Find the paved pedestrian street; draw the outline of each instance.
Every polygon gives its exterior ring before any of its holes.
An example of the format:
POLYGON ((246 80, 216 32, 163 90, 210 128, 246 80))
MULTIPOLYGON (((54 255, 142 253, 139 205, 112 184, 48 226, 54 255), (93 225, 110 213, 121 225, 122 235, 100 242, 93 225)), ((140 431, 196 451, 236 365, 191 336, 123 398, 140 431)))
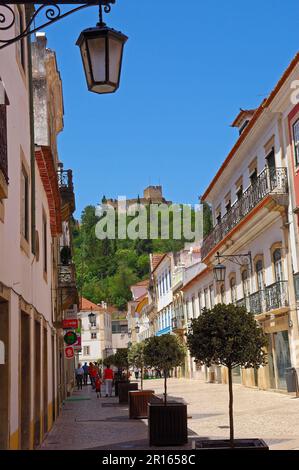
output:
MULTIPOLYGON (((65 401, 61 415, 40 448, 49 450, 68 449, 105 449, 110 450, 149 449, 147 435, 147 420, 129 420, 128 415, 128 405, 118 405, 118 398, 96 398, 96 393, 88 386, 81 391, 75 391, 70 401, 65 401)), ((299 449, 299 400, 290 395, 283 394, 246 388, 241 385, 234 385, 234 394, 235 426, 236 438, 252 438, 256 437, 264 439, 273 450, 286 450, 299 449)), ((228 389, 226 385, 218 384, 208 384, 200 380, 169 379, 168 388, 169 398, 179 400, 185 400, 188 405, 188 426, 189 442, 185 449, 192 449, 192 441, 198 437, 211 438, 227 437, 229 433, 228 424, 228 389)), ((163 391, 163 380, 149 380, 145 382, 145 389, 153 389, 159 396, 163 391)))

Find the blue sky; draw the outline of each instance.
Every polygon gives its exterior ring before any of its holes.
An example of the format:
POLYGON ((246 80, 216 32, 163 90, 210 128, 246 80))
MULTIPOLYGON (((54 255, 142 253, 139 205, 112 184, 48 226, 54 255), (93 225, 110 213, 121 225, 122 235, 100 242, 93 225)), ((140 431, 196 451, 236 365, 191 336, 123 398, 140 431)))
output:
POLYGON ((120 30, 129 36, 125 49, 120 90, 116 94, 101 96, 87 91, 79 50, 74 44, 81 30, 94 25, 97 20, 97 8, 93 7, 77 13, 47 28, 48 46, 56 51, 58 64, 63 82, 65 114, 65 128, 59 139, 60 158, 65 162, 65 168, 73 168, 78 218, 85 205, 98 203, 104 193, 108 197, 141 195, 144 187, 150 184, 163 184, 165 197, 176 202, 196 203, 237 138, 237 130, 229 127, 241 107, 255 108, 267 96, 299 48, 299 0, 253 0, 244 3, 239 0, 213 1, 190 0, 185 2, 177 0, 118 0, 106 20, 108 25, 120 30))

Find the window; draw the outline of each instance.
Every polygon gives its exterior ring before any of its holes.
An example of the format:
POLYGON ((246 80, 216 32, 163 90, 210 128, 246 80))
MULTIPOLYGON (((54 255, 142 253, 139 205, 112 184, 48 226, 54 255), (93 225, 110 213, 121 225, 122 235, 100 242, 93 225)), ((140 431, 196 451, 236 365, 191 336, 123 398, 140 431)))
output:
POLYGON ((236 303, 237 298, 236 285, 236 281, 235 277, 232 277, 230 280, 230 285, 231 297, 231 301, 232 303, 236 303))
POLYGON ((258 176, 257 173, 257 169, 255 168, 253 172, 250 175, 250 177, 251 185, 255 185, 257 181, 258 176))
MULTIPOLYGON (((25 43, 26 45, 25 38, 21 40, 16 42, 17 54, 17 55, 19 62, 25 72, 25 43)), ((21 6, 17 6, 17 12, 15 24, 16 26, 16 35, 19 35, 24 29, 24 15, 23 10, 21 6)))
POLYGON ((90 354, 90 347, 88 346, 83 346, 83 355, 85 356, 89 356, 90 354))
POLYGON ((192 318, 195 318, 196 314, 195 316, 195 297, 192 297, 192 304, 191 302, 192 306, 192 318))
POLYGON ((282 281, 283 279, 283 275, 282 258, 281 249, 276 249, 273 254, 273 258, 275 275, 275 281, 278 282, 282 281))
POLYGON ((250 281, 248 273, 248 271, 247 269, 242 272, 242 282, 243 292, 243 296, 246 297, 250 295, 250 281))
POLYGON ((203 290, 205 291, 204 292, 205 308, 207 308, 208 310, 209 306, 209 292, 207 288, 203 290))
POLYGON ((22 165, 21 176, 21 233, 25 240, 29 241, 29 179, 27 174, 26 171, 22 165))
POLYGON ((266 157, 267 164, 270 170, 270 172, 272 172, 274 171, 276 167, 275 158, 275 151, 273 147, 272 149, 268 155, 266 157))
MULTIPOLYGON (((2 99, 0 102, 0 143, 1 141, 0 150, 0 169, 7 183, 8 181, 8 169, 7 146, 7 108, 5 103, 2 103, 2 99)), ((5 193, 2 194, 1 187, 0 188, 0 197, 6 197, 5 193)), ((1 78, 0 80, 0 87, 1 85, 1 78)), ((4 94, 5 96, 5 91, 4 94)))
POLYGON ((201 299, 201 292, 199 292, 198 295, 198 306, 199 316, 201 313, 202 308, 201 299))
POLYGON ((225 294, 225 287, 222 283, 220 290, 221 303, 224 304, 226 303, 225 294))
POLYGON ((295 150, 295 165, 298 166, 299 166, 299 120, 297 120, 293 127, 293 134, 295 150))
POLYGON ((48 262, 47 257, 48 259, 47 240, 47 220, 45 214, 43 214, 43 267, 44 273, 47 273, 48 262))
POLYGON ((214 287, 211 285, 209 288, 209 293, 210 307, 213 308, 214 306, 214 287))
POLYGON ((240 200, 242 198, 243 192, 243 186, 241 185, 236 192, 237 200, 240 200))
POLYGON ((260 291, 264 289, 264 283, 263 266, 263 262, 262 260, 258 260, 256 263, 255 267, 256 271, 257 285, 259 291, 260 291))
POLYGON ((97 333, 91 333, 91 339, 97 339, 97 333))
POLYGON ((227 214, 230 210, 231 208, 231 199, 228 199, 226 202, 226 207, 225 205, 226 209, 227 214))

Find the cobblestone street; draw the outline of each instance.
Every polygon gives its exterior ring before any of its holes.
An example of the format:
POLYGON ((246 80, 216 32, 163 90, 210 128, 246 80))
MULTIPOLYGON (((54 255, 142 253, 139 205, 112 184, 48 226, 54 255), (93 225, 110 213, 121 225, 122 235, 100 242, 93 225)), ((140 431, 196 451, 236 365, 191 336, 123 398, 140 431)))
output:
MULTIPOLYGON (((97 399, 95 394, 88 385, 83 391, 75 391, 72 397, 72 401, 66 401, 61 414, 51 431, 42 445, 42 449, 52 450, 65 449, 105 449, 110 450, 149 449, 147 435, 147 420, 129 420, 128 415, 128 405, 118 405, 118 398, 105 398, 97 399)), ((299 400, 287 395, 250 389, 244 387, 240 385, 234 385, 235 428, 236 438, 251 438, 256 437, 264 439, 273 450, 284 450, 299 449, 299 400)), ((226 385, 214 384, 209 384, 199 381, 170 379, 168 387, 169 396, 178 400, 185 400, 188 405, 188 415, 189 443, 185 448, 192 448, 192 440, 197 437, 214 438, 227 437, 229 432, 228 425, 228 391, 226 385)), ((163 392, 163 380, 147 380, 144 388, 155 390, 158 395, 163 392)))

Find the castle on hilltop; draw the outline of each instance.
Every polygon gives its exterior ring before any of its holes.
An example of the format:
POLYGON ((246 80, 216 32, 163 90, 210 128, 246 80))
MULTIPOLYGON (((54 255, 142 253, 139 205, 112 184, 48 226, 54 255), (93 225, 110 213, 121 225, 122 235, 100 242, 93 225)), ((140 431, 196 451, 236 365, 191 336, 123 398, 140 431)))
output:
MULTIPOLYGON (((144 205, 155 204, 164 204, 171 205, 173 201, 167 201, 163 196, 162 185, 156 186, 149 186, 143 190, 143 197, 136 198, 127 200, 127 207, 139 203, 144 205)), ((115 208, 119 207, 118 206, 118 199, 106 199, 105 204, 111 205, 115 208)))

